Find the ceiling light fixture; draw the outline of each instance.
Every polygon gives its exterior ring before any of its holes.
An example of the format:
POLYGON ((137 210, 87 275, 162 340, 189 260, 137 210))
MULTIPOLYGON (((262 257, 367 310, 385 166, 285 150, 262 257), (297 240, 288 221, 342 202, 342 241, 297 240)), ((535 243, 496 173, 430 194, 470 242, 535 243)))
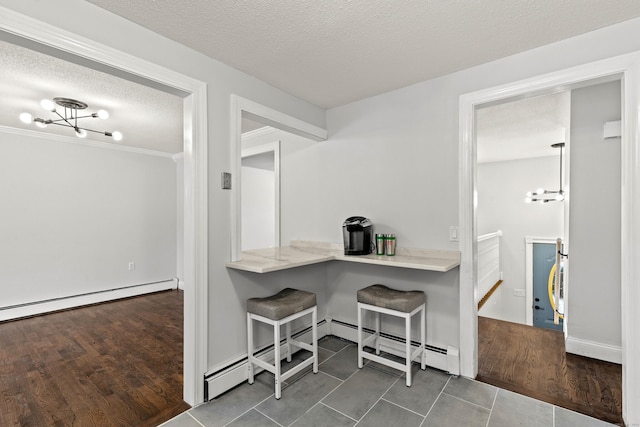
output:
POLYGON ((559 189, 556 191, 551 191, 540 188, 533 192, 528 192, 526 195, 525 202, 528 203, 535 202, 546 203, 552 201, 563 201, 565 197, 563 190, 563 149, 566 143, 562 142, 560 143, 552 144, 551 147, 560 149, 560 164, 559 185, 559 189))
POLYGON ((44 128, 50 125, 55 125, 73 128, 76 135, 80 138, 85 138, 88 132, 98 133, 112 138, 116 141, 120 141, 123 137, 122 133, 117 131, 113 132, 99 131, 78 126, 78 119, 94 118, 107 119, 110 114, 105 110, 100 110, 97 112, 80 116, 78 111, 86 109, 89 106, 84 102, 69 98, 57 97, 52 100, 47 99, 41 100, 41 105, 44 109, 57 115, 59 119, 46 119, 35 117, 29 113, 23 113, 19 116, 21 121, 28 124, 33 123, 40 128, 44 128), (64 109, 63 115, 56 109, 56 104, 64 109))

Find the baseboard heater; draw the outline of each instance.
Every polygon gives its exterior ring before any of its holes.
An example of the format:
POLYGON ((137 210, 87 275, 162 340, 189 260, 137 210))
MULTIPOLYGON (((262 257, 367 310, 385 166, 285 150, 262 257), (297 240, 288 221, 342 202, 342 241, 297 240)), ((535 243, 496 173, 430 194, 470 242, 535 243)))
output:
MULTIPOLYGON (((458 348, 451 346, 444 348, 432 345, 426 343, 426 364, 431 367, 444 371, 456 376, 460 375, 459 354, 458 348)), ((404 343, 405 341, 403 337, 381 332, 381 350, 400 357, 404 357, 405 353, 404 343)), ((330 319, 330 326, 331 334, 357 343, 357 325, 341 321, 334 319, 330 319)), ((368 328, 363 328, 363 331, 369 334, 375 332, 368 328)), ((417 347, 419 342, 412 340, 412 346, 417 347)))
POLYGON ((177 278, 166 280, 128 286, 61 297, 2 307, 0 307, 0 321, 12 320, 62 310, 123 298, 140 295, 148 293, 177 288, 178 284, 177 278))
MULTIPOLYGON (((212 399, 240 384, 248 380, 247 356, 243 355, 214 369, 204 376, 204 389, 205 401, 212 399)), ((454 375, 459 375, 459 352, 457 348, 450 346, 443 348, 427 345, 427 365, 454 375)), ((357 343, 357 325, 329 318, 318 322, 318 339, 328 335, 333 335, 357 343)), ((383 351, 403 357, 404 353, 404 346, 402 337, 381 333, 381 346, 383 351)), ((273 345, 269 345, 262 348, 257 352, 257 356, 266 361, 272 361, 274 357, 273 345)), ((292 334, 297 339, 311 341, 311 328, 309 327, 292 334)), ((284 355, 284 341, 281 341, 281 354, 284 355)), ((256 368, 255 373, 262 372, 261 368, 256 368)), ((365 328, 364 331, 370 334, 372 330, 365 328)), ((412 342, 413 346, 418 346, 419 342, 412 342)))

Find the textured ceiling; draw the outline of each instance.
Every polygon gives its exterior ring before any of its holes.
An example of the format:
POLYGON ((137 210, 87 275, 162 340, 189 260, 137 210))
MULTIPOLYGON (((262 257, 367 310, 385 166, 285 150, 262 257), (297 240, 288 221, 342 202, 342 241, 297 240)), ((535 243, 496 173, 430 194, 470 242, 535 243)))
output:
POLYGON ((322 0, 280 0, 276 1, 236 0, 87 0, 92 3, 212 57, 321 107, 330 108, 537 47, 629 19, 640 15, 640 1, 634 0, 322 0))
MULTIPOLYGON (((119 131, 125 136, 118 144, 175 154, 183 151, 182 110, 182 98, 99 71, 0 40, 0 57, 2 61, 0 68, 0 92, 2 99, 0 106, 0 124, 11 127, 38 130, 33 124, 23 124, 18 117, 23 111, 44 119, 58 119, 55 115, 40 107, 40 100, 58 97, 72 98, 89 104, 85 112, 92 113, 105 108, 110 114, 109 119, 80 119, 79 126, 101 131, 119 131)), ((73 129, 49 124, 45 131, 52 134, 74 136, 73 129)), ((111 143, 112 139, 102 135, 90 133, 87 138, 95 141, 111 143)))
POLYGON ((570 126, 570 92, 565 92, 528 98, 479 109, 476 116, 477 142, 477 158, 479 163, 558 155, 558 150, 550 147, 557 142, 566 142, 565 135, 570 126))
MULTIPOLYGON (((276 1, 220 0, 86 0, 92 3, 212 57, 321 107, 333 107, 479 64, 626 20, 640 15, 640 0, 550 0, 520 1, 498 0, 280 0, 276 1)), ((125 136, 121 144, 174 153, 182 151, 182 110, 180 97, 114 76, 108 71, 89 68, 38 52, 24 49, 11 43, 0 42, 0 97, 0 126, 27 127, 17 120, 19 112, 46 113, 38 106, 40 99, 58 96, 76 98, 88 103, 91 109, 107 108, 111 114, 99 130, 120 130, 125 136)), ((486 127, 494 129, 493 134, 516 132, 522 135, 529 131, 501 129, 497 119, 486 127)), ((46 130, 61 133, 68 131, 50 126, 46 130)), ((513 105, 505 114, 517 115, 513 105)), ((526 115, 529 122, 535 120, 530 110, 526 115)), ((558 138, 541 135, 539 141, 558 138)), ((491 154, 485 150, 484 160, 491 159, 491 154)), ((98 135, 92 139, 111 141, 98 135)))

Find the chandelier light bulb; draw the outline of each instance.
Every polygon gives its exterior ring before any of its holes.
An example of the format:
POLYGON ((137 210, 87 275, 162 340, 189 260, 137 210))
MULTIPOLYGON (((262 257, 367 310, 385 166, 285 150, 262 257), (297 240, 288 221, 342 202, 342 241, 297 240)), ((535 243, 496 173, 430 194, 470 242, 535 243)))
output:
POLYGON ((47 123, 45 121, 41 120, 34 120, 35 123, 37 127, 44 128, 48 127, 47 126, 47 123))
POLYGON ((80 138, 84 138, 88 135, 87 134, 86 130, 82 129, 76 129, 76 136, 80 138))
POLYGON ((529 196, 528 195, 525 199, 525 203, 530 203, 532 202, 532 198, 529 196))
POLYGON ((22 122, 26 124, 29 124, 33 122, 33 116, 29 113, 23 112, 25 113, 21 113, 19 117, 22 122))
POLYGON ((42 107, 43 108, 48 111, 55 111, 55 105, 52 100, 47 99, 43 99, 40 104, 42 107))
POLYGON ((100 119, 106 119, 110 116, 109 115, 108 111, 102 109, 98 111, 97 114, 100 119))
POLYGON ((563 194, 559 194, 555 196, 555 200, 558 201, 562 201, 564 200, 564 196, 563 194))
POLYGON ((118 131, 116 131, 112 133, 112 138, 116 141, 121 141, 123 137, 122 133, 118 131))
POLYGON ((535 192, 534 194, 539 195, 541 195, 545 193, 545 190, 542 188, 538 188, 535 192))

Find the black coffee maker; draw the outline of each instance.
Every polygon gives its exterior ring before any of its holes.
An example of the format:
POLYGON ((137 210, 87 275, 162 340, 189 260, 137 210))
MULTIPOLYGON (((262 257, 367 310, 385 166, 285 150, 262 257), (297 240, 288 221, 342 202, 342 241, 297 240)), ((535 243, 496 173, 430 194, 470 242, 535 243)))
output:
POLYGON ((372 253, 373 243, 373 223, 367 218, 359 216, 353 216, 346 219, 343 224, 344 255, 366 255, 372 253))

